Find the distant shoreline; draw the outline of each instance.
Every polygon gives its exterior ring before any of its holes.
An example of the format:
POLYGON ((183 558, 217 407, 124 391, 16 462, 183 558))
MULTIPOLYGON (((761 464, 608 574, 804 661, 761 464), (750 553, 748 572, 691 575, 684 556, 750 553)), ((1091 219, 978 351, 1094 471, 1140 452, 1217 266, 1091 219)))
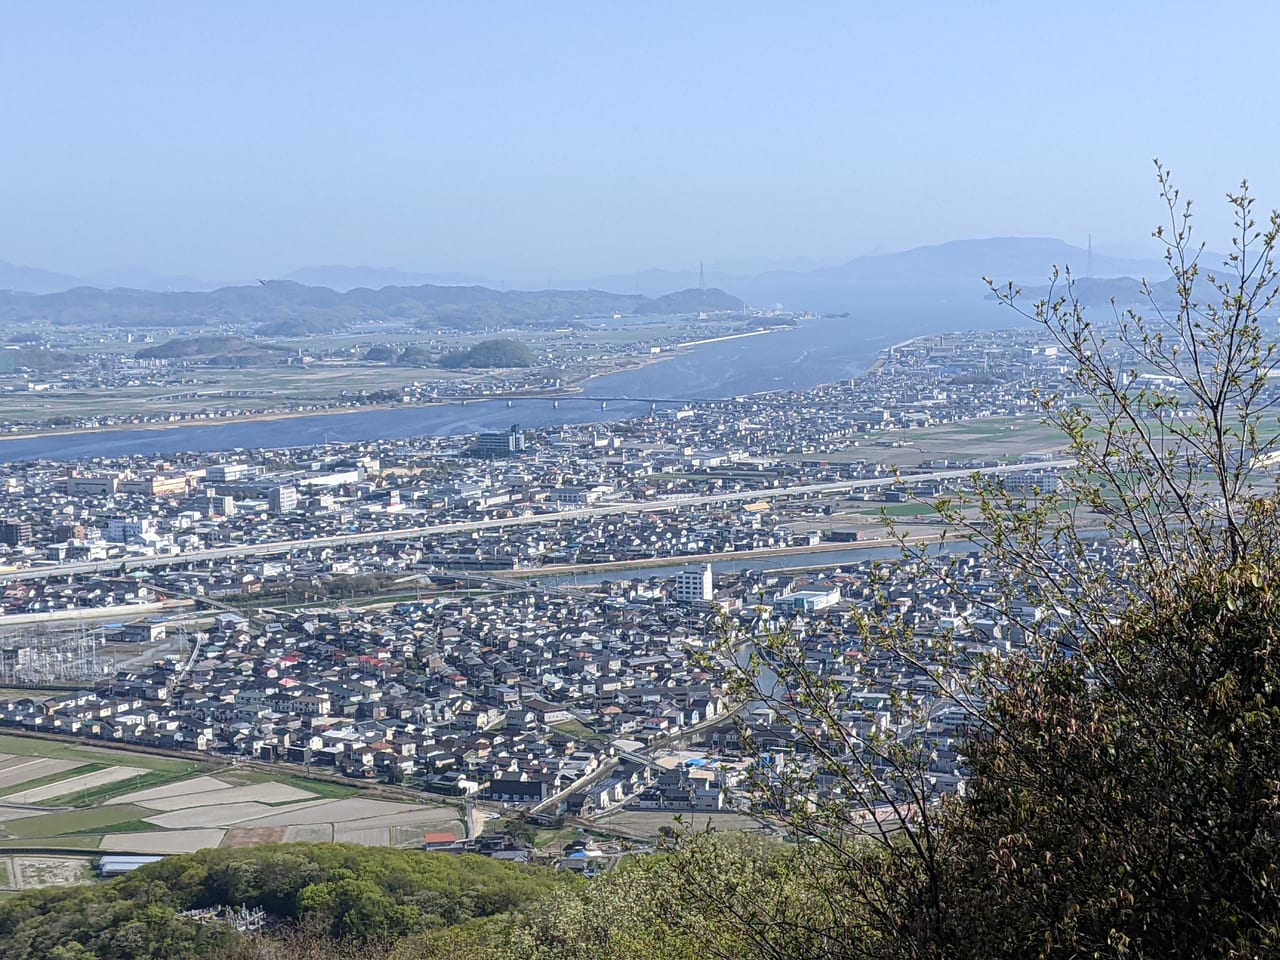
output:
MULTIPOLYGON (((116 424, 91 427, 73 427, 0 434, 0 442, 63 436, 78 436, 105 433, 141 431, 161 431, 267 422, 299 418, 362 413, 384 410, 407 409, 427 409, 465 402, 441 398, 422 402, 388 402, 364 404, 353 407, 323 407, 312 410, 278 410, 254 414, 234 415, 197 420, 189 420, 116 424)), ((562 396, 572 397, 581 392, 581 385, 594 378, 641 368, 674 357, 673 353, 659 356, 637 358, 637 362, 592 374, 556 393, 548 393, 547 397, 562 396)), ((466 404, 527 399, 547 399, 528 395, 495 395, 482 398, 465 398, 466 404)))
POLYGON ((278 411, 244 415, 195 420, 116 424, 93 427, 67 428, 0 435, 0 442, 64 436, 78 436, 105 433, 141 431, 161 431, 230 425, 331 415, 352 414, 371 411, 404 408, 427 408, 443 404, 439 401, 424 403, 384 403, 363 405, 353 408, 326 408, 304 411, 278 411))
POLYGON ((888 355, 894 351, 911 345, 917 342, 928 338, 935 335, 927 334, 915 336, 903 341, 891 345, 881 350, 874 361, 863 375, 864 376, 877 370, 883 365, 888 355))
POLYGON ((463 403, 476 404, 506 400, 543 399, 580 396, 588 383, 601 377, 637 370, 674 359, 693 347, 758 336, 778 332, 774 327, 681 343, 662 348, 660 352, 623 358, 615 365, 576 379, 560 390, 536 397, 528 395, 498 395, 454 401, 447 397, 418 402, 400 402, 363 404, 352 407, 323 407, 311 410, 276 410, 253 414, 233 415, 205 419, 114 424, 88 427, 62 427, 46 430, 25 430, 21 432, 0 434, 0 442, 40 440, 46 438, 86 436, 140 431, 157 432, 274 422, 286 420, 398 410, 429 409, 463 403))

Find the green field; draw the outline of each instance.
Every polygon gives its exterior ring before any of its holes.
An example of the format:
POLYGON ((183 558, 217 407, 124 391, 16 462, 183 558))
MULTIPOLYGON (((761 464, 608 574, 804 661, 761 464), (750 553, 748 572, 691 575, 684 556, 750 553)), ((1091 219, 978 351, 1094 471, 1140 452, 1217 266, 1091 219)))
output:
POLYGON ((556 730, 564 734, 586 740, 601 740, 608 739, 601 734, 595 732, 579 721, 572 718, 566 721, 550 725, 552 729, 556 730))
POLYGON ((562 847, 576 838, 581 831, 576 827, 565 827, 563 828, 538 830, 535 835, 534 846, 536 850, 544 850, 554 847, 562 847))
MULTIPOLYGON (((91 745, 0 735, 0 753, 51 759, 75 760, 83 765, 40 780, 61 787, 64 781, 87 772, 121 766, 137 766, 140 772, 114 783, 77 789, 32 805, 29 809, 9 809, 10 820, 0 820, 0 849, 97 850, 106 836, 137 834, 162 835, 173 832, 180 837, 184 827, 159 827, 145 821, 159 813, 151 803, 132 803, 127 795, 137 790, 180 783, 176 788, 170 786, 170 805, 184 810, 183 784, 191 775, 212 774, 229 787, 250 787, 261 784, 290 786, 302 792, 304 797, 265 799, 254 802, 279 811, 333 801, 360 798, 370 799, 367 782, 347 782, 318 776, 315 780, 303 774, 279 774, 267 768, 219 765, 211 761, 112 751, 91 745), (115 798, 125 802, 106 804, 115 798)), ((396 826, 385 844, 418 840, 416 823, 412 830, 396 826)), ((456 820, 456 811, 443 804, 438 810, 423 808, 426 819, 434 822, 442 813, 449 820, 456 820)), ((223 823, 203 834, 200 842, 219 842, 208 838, 225 834, 223 823)), ((380 802, 371 803, 377 816, 385 812, 380 802)), ((29 789, 34 780, 11 789, 29 789)), ((390 798, 379 794, 379 802, 390 798)), ((391 799, 411 799, 407 795, 391 799)), ((201 806, 197 800, 190 809, 201 806)))
POLYGON ((201 767, 195 763, 179 770, 173 771, 154 770, 129 779, 84 790, 61 799, 78 806, 84 806, 102 803, 115 797, 137 790, 160 786, 201 771, 201 767))
POLYGON ((879 515, 893 517, 938 516, 937 509, 930 504, 912 503, 896 503, 894 504, 887 504, 875 511, 867 511, 879 515))
POLYGON ((202 761, 96 748, 92 745, 0 734, 0 753, 29 757, 70 760, 83 764, 75 768, 7 787, 0 791, 0 797, 114 766, 130 766, 143 768, 146 772, 122 781, 71 791, 68 795, 54 799, 57 804, 89 807, 134 790, 158 786, 204 771, 208 765, 202 761))
POLYGON ((102 770, 110 765, 102 763, 92 763, 47 775, 9 786, 0 789, 0 801, 8 795, 58 782, 69 778, 102 770))
POLYGON ((96 806, 78 810, 62 811, 7 821, 3 825, 5 832, 16 838, 61 838, 67 834, 85 834, 95 832, 122 832, 129 826, 137 825, 136 830, 155 830, 155 826, 140 823, 144 816, 154 816, 156 812, 130 804, 108 806, 96 806))
POLYGON ((312 779, 298 775, 284 775, 240 769, 219 772, 218 779, 233 785, 245 785, 261 783, 281 783, 315 794, 317 798, 332 799, 342 799, 362 794, 362 788, 354 785, 320 779, 312 779))
POLYGON ((86 763, 136 766, 157 770, 185 770, 193 766, 192 761, 132 752, 125 750, 118 751, 103 747, 97 747, 91 743, 71 742, 53 738, 22 737, 4 734, 0 734, 0 753, 22 756, 74 760, 86 763))
POLYGON ((29 698, 37 700, 53 696, 62 691, 29 687, 12 687, 10 688, 0 688, 0 699, 6 699, 10 698, 17 699, 29 698))

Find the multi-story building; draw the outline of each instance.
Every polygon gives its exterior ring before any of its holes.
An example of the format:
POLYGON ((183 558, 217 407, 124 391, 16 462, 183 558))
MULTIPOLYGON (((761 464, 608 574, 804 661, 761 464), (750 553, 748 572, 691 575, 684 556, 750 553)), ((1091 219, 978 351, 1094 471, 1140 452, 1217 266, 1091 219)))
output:
POLYGON ((31 522, 14 519, 2 519, 0 523, 0 543, 15 546, 31 541, 33 534, 31 522))
POLYGON ((1015 495, 1050 495, 1058 492, 1062 483, 1060 475, 1050 471, 1036 470, 1010 473, 1002 477, 1005 490, 1015 495))
POLYGON ((518 424, 513 424, 509 431, 505 432, 483 433, 479 434, 472 448, 472 452, 475 456, 496 458, 517 456, 526 450, 526 438, 524 432, 520 429, 518 424))
POLYGON ((256 472, 251 465, 243 463, 228 463, 224 464, 214 464, 206 467, 205 478, 207 483, 214 483, 218 484, 238 482, 249 478, 256 472))
POLYGON ((268 503, 270 511, 275 514, 292 513, 298 509, 299 498, 297 488, 291 485, 281 485, 270 488, 268 492, 268 503))
POLYGON ((704 567, 687 569, 677 574, 675 580, 675 600, 680 603, 706 602, 713 599, 713 580, 712 567, 707 563, 704 567))
POLYGON ((160 497, 184 496, 192 490, 192 481, 189 475, 184 473, 156 473, 135 477, 129 477, 120 480, 117 487, 119 493, 138 493, 160 497))
POLYGON ((104 474, 92 476, 69 476, 63 481, 65 493, 72 496, 110 496, 115 494, 120 478, 118 474, 104 474))
POLYGON ((115 543, 125 543, 155 531, 155 521, 148 517, 144 518, 132 517, 113 517, 107 519, 104 536, 107 541, 115 543))

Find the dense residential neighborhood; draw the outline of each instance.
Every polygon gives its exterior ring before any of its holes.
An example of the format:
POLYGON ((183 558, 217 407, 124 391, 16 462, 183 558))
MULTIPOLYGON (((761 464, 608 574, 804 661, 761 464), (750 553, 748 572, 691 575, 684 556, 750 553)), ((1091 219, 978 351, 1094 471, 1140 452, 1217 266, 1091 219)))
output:
POLYGON ((978 338, 929 337, 888 349, 865 378, 804 393, 770 394, 664 409, 622 424, 492 434, 200 456, 13 463, 0 468, 0 538, 5 562, 2 626, 13 624, 0 663, 9 692, 0 704, 0 724, 36 731, 284 764, 412 786, 424 792, 590 816, 624 803, 638 809, 713 811, 745 805, 744 735, 782 766, 814 763, 772 705, 730 696, 735 655, 765 633, 782 634, 818 674, 841 678, 848 723, 937 740, 932 772, 939 793, 956 789, 961 773, 953 745, 959 722, 942 710, 922 730, 889 704, 891 691, 924 687, 926 679, 889 655, 863 653, 853 639, 859 617, 908 617, 918 635, 935 630, 985 649, 1019 643, 1017 633, 981 614, 992 573, 977 553, 956 561, 956 569, 975 585, 972 603, 956 605, 953 588, 898 560, 887 596, 870 586, 884 559, 869 554, 810 572, 766 572, 791 553, 857 546, 884 534, 883 509, 964 487, 975 470, 998 471, 1012 491, 1028 495, 1056 483, 1052 449, 1003 458, 891 459, 921 428, 1029 413, 1034 391, 1053 387, 1064 372, 1052 349, 1022 347, 1017 336, 995 333, 978 338), (29 698, 20 687, 43 679, 84 688, 29 698), (735 570, 713 574, 708 557, 743 556, 735 570), (585 585, 572 573, 597 568, 585 585))

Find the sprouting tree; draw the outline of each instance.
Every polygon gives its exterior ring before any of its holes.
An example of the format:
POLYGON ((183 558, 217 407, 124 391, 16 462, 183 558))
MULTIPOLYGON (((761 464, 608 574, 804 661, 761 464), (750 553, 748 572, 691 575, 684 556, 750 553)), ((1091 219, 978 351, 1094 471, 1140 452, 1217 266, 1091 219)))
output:
POLYGON ((1017 287, 991 285, 998 299, 1056 343, 1066 366, 1059 388, 1036 397, 1075 466, 1029 497, 983 476, 933 506, 958 550, 903 545, 902 558, 869 577, 853 610, 836 622, 800 624, 744 618, 725 624, 722 653, 734 666, 736 695, 773 720, 743 726, 744 747, 753 757, 755 811, 798 841, 788 874, 808 891, 803 923, 775 923, 755 946, 754 956, 795 956, 798 942, 813 956, 1165 956, 1181 942, 1188 955, 1244 955, 1278 949, 1274 863, 1280 728, 1280 613, 1275 608, 1276 511, 1271 469, 1280 439, 1275 341, 1277 213, 1258 220, 1246 183, 1227 198, 1236 223, 1229 253, 1212 270, 1193 235, 1191 211, 1158 163, 1157 180, 1169 222, 1154 233, 1164 247, 1169 279, 1140 285, 1141 305, 1089 306, 1069 271, 1054 271, 1049 294, 1027 305, 1017 287), (920 619, 901 593, 904 578, 952 604, 951 627, 920 619), (858 681, 859 671, 894 679, 887 697, 871 697, 858 681), (965 775, 963 794, 942 789, 949 761, 965 775))

